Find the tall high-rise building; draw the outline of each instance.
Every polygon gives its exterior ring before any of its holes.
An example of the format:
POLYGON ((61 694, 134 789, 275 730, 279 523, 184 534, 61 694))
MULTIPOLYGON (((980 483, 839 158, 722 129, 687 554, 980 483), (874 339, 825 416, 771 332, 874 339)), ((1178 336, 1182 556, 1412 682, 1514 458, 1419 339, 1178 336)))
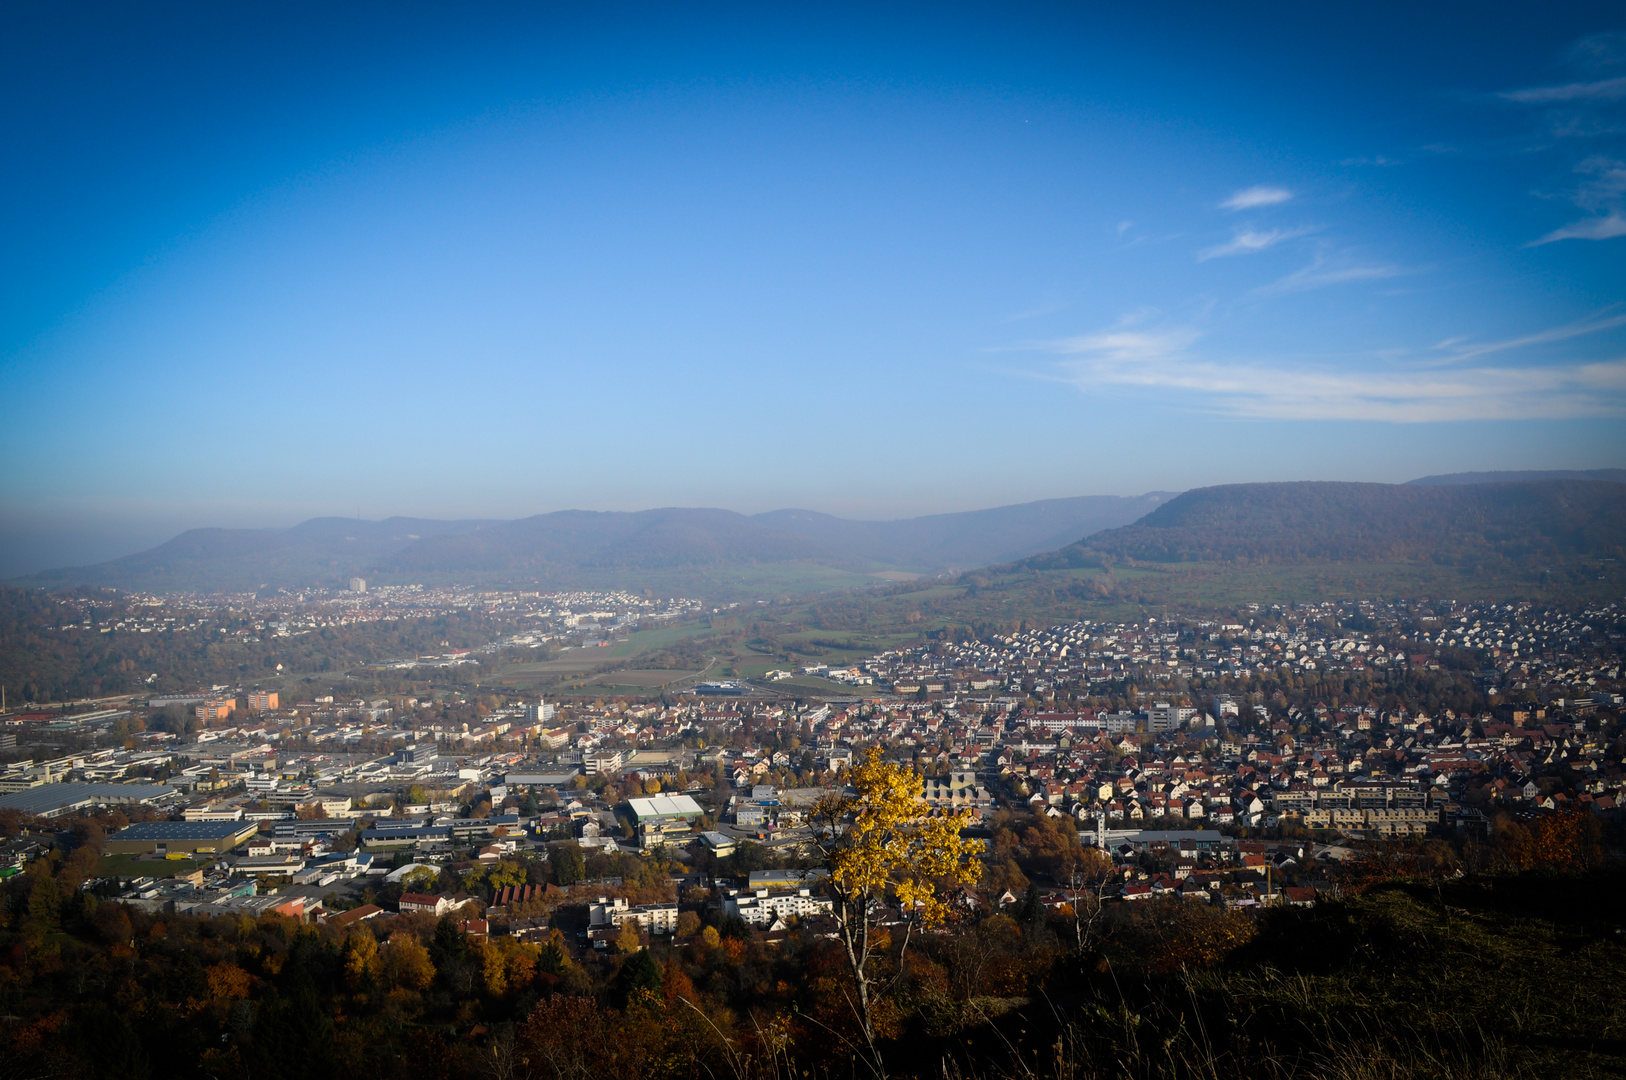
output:
POLYGON ((355 593, 365 593, 367 589, 367 583, 365 579, 360 577, 352 577, 349 582, 349 590, 355 593))

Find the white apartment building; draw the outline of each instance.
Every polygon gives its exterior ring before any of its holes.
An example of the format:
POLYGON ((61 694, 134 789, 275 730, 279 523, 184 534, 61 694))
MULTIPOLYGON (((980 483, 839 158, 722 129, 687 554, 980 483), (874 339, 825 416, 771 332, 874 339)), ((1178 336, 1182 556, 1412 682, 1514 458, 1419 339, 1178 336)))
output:
POLYGON ((624 898, 609 899, 601 896, 589 908, 590 926, 596 928, 611 926, 619 927, 629 920, 635 923, 641 929, 653 934, 672 934, 675 930, 678 917, 677 903, 630 906, 624 898))
POLYGON ((724 900, 723 908, 726 915, 737 915, 749 925, 760 927, 770 927, 777 921, 794 917, 799 919, 814 915, 831 913, 834 904, 827 896, 812 896, 811 889, 802 888, 793 893, 773 893, 764 887, 753 891, 733 889, 724 900))

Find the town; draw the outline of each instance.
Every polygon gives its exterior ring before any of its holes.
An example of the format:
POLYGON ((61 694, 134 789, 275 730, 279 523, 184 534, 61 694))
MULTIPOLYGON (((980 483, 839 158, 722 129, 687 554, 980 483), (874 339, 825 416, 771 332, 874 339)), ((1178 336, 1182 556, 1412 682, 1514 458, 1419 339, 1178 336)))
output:
MULTIPOLYGON (((1499 818, 1525 822, 1567 812, 1615 822, 1623 796, 1620 663, 1626 622, 1615 605, 1565 611, 1520 605, 1365 602, 1242 609, 1229 621, 1156 616, 1137 623, 1082 622, 973 640, 941 638, 815 674, 852 686, 861 696, 788 697, 776 693, 778 671, 752 683, 704 684, 674 697, 553 700, 468 687, 349 701, 328 693, 286 702, 278 692, 225 686, 78 712, 13 712, 0 729, 0 789, 11 875, 56 845, 52 837, 88 813, 109 824, 104 853, 118 872, 87 874, 82 886, 151 910, 209 914, 269 911, 340 922, 398 911, 456 911, 469 932, 526 935, 569 929, 572 948, 602 951, 632 923, 646 936, 736 917, 768 935, 818 927, 823 900, 804 820, 813 804, 840 791, 855 758, 873 749, 919 773, 923 808, 970 811, 990 869, 976 904, 1008 907, 1030 891, 1051 908, 1076 904, 1082 879, 1001 859, 1015 820, 1063 821, 1077 849, 1098 852, 1093 896, 1108 904, 1169 896, 1230 909, 1309 903, 1337 892, 1365 846, 1397 839, 1489 840, 1499 818), (53 757, 38 751, 65 739, 79 748, 53 757)), ((484 598, 482 603, 517 604, 556 633, 687 611, 691 602, 647 603, 626 594, 484 598)), ((382 605, 463 603, 468 597, 358 592, 382 605)), ((296 622, 266 620, 264 633, 302 632, 296 622)))
MULTIPOLYGON (((1386 940, 1444 902, 1453 925, 1472 926, 1486 964, 1540 946, 1483 885, 1522 889, 1521 913, 1554 881, 1588 882, 1576 918, 1606 907, 1626 791, 1621 665, 1626 629, 1620 606, 1376 601, 1242 607, 971 633, 945 625, 869 654, 708 678, 676 671, 642 693, 544 693, 503 681, 534 649, 601 653, 651 632, 674 637, 734 627, 728 607, 618 593, 537 594, 370 588, 354 588, 299 605, 237 597, 148 598, 100 627, 94 597, 59 598, 67 634, 251 637, 338 649, 358 621, 378 635, 341 664, 280 672, 267 662, 239 682, 184 686, 173 669, 144 693, 19 707, 0 715, 0 883, 14 1015, 34 1015, 76 977, 111 991, 221 1076, 310 1076, 346 1063, 381 1068, 452 1076, 701 1075, 743 1055, 788 1055, 825 1071, 886 1068, 921 1041, 1007 1023, 1019 1047, 1036 1002, 1128 985, 1141 1015, 1220 1004, 1190 988, 1249 950, 1302 950, 1302 940, 1386 940), (856 898, 838 831, 859 828, 880 798, 892 797, 889 884, 856 898), (911 832, 935 827, 950 852, 923 893, 907 864, 928 857, 911 832), (389 654, 405 638, 439 650, 389 654)), ((1269 983, 1214 983, 1237 1016, 1275 1008, 1269 983)), ((92 1011, 88 1045, 135 1045, 135 1020, 92 1011)), ((1112 1039, 1129 1012, 1068 1021, 1058 1038, 1112 1039)), ((27 1029, 11 1043, 30 1062, 76 1051, 27 1029)), ((1378 953, 1368 976, 1390 987, 1395 956, 1378 953)))

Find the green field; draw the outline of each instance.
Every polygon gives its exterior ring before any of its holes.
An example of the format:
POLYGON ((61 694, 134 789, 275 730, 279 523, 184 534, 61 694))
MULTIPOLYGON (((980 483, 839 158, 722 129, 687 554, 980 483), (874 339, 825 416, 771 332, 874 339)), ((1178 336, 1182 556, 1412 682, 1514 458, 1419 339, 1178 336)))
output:
POLYGON ((644 655, 670 646, 684 640, 711 632, 710 627, 703 624, 695 624, 636 631, 628 639, 609 648, 608 653, 611 658, 620 659, 644 655))
POLYGON ((169 860, 148 858, 129 855, 107 855, 102 858, 99 870, 100 876, 126 878, 141 877, 166 878, 188 873, 212 865, 214 858, 169 860))

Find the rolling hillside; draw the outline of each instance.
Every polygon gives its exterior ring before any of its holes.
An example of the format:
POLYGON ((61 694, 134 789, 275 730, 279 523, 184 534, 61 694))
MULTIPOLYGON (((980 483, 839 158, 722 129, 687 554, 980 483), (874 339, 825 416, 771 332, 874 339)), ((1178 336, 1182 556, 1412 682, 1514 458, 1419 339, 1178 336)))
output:
POLYGON ((1187 491, 1133 524, 1092 535, 1056 552, 1029 558, 1022 565, 1035 569, 1126 564, 1239 564, 1372 563, 1444 566, 1487 573, 1529 573, 1579 560, 1622 559, 1626 554, 1626 486, 1582 480, 1539 480, 1514 483, 1470 485, 1395 485, 1317 482, 1231 485, 1187 491))
POLYGON ((355 575, 364 575, 382 559, 421 540, 481 528, 481 521, 442 521, 396 517, 377 522, 338 518, 316 518, 287 529, 192 529, 150 550, 93 566, 44 571, 16 583, 47 586, 87 584, 150 592, 211 591, 251 591, 261 587, 306 587, 341 583, 355 575))
POLYGON ((848 551, 856 557, 918 571, 970 568, 1011 561, 1035 552, 1061 546, 1074 539, 1133 521, 1173 497, 1171 493, 1151 493, 1135 498, 1103 496, 1048 500, 984 510, 889 521, 854 521, 808 511, 786 510, 757 515, 755 520, 822 545, 825 549, 848 551))
MULTIPOLYGON (((88 584, 155 592, 230 591, 339 585, 355 574, 380 582, 534 583, 554 587, 678 587, 690 573, 697 589, 714 579, 716 569, 813 567, 841 569, 848 585, 863 580, 851 574, 939 572, 1012 560, 1060 546, 1069 539, 1132 522, 1169 497, 1153 494, 1136 497, 1079 497, 894 521, 855 521, 803 510, 785 510, 750 516, 719 509, 668 508, 634 512, 563 511, 512 521, 463 521, 315 519, 289 529, 246 530, 194 529, 153 549, 99 565, 40 573, 18 584, 54 586, 88 584)), ((832 577, 808 576, 810 588, 832 577)))
POLYGON ((1432 486, 1522 482, 1557 479, 1586 480, 1617 483, 1626 483, 1626 469, 1607 468, 1591 470, 1503 471, 1454 473, 1428 476, 1407 482, 1412 486, 1432 486))

